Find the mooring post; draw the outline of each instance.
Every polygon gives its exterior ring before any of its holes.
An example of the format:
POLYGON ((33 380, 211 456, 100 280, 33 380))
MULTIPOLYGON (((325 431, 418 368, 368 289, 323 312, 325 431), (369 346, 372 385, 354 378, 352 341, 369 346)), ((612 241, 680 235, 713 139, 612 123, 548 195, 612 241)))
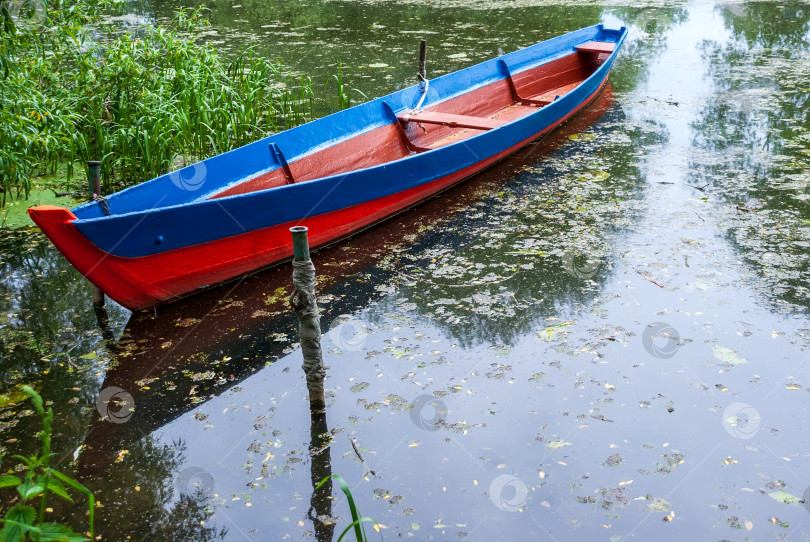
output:
MULTIPOLYGON (((90 201, 96 200, 96 198, 101 196, 100 170, 101 162, 99 161, 87 161, 88 171, 88 178, 90 197, 90 201)), ((97 309, 104 307, 105 303, 105 297, 103 291, 93 284, 93 306, 97 309)))
POLYGON ((426 81, 426 40, 422 39, 420 43, 419 60, 419 77, 420 81, 426 81))
POLYGON ((303 368, 306 377, 312 411, 321 411, 325 410, 324 381, 326 374, 320 342, 321 338, 320 319, 314 289, 315 269, 310 257, 308 239, 308 228, 300 226, 290 228, 292 236, 294 254, 292 275, 294 290, 290 298, 290 304, 296 313, 299 323, 299 334, 301 347, 303 355, 303 368))

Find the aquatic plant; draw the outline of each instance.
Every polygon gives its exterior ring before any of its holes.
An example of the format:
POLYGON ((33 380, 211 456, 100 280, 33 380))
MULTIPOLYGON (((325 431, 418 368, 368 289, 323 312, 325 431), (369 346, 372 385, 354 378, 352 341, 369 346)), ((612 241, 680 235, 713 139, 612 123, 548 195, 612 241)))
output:
MULTIPOLYGON (((212 44, 195 39, 206 28, 205 8, 179 10, 165 27, 144 26, 123 35, 114 26, 101 24, 99 11, 112 5, 110 0, 54 0, 47 4, 39 1, 37 9, 11 14, 9 8, 20 0, 0 0, 0 185, 3 206, 12 190, 18 196, 30 194, 32 176, 65 165, 68 184, 75 176, 74 163, 101 159, 104 192, 138 183, 212 155, 217 154, 315 118, 315 95, 310 77, 286 73, 281 62, 272 62, 250 47, 231 60, 222 56, 212 44)), ((339 73, 337 107, 348 107, 348 89, 339 73)))
POLYGON ((52 0, 47 4, 42 1, 0 0, 0 185, 3 206, 12 187, 27 196, 31 188, 31 173, 35 167, 46 168, 65 158, 66 136, 70 131, 75 112, 65 94, 63 81, 70 80, 55 66, 73 66, 84 44, 82 28, 96 17, 105 0, 75 2, 67 0, 52 0))
POLYGON ((348 532, 353 529, 357 542, 364 542, 369 541, 364 529, 363 523, 369 522, 374 523, 376 527, 379 525, 374 519, 367 517, 361 515, 355 502, 354 498, 348 485, 340 475, 333 474, 324 478, 315 488, 316 491, 329 480, 333 479, 337 481, 347 498, 353 522, 344 529, 339 537, 337 542, 341 542, 348 532))
POLYGON ((18 500, 6 513, 1 520, 3 527, 0 531, 0 542, 22 542, 30 540, 42 542, 75 542, 94 539, 94 517, 95 499, 93 493, 77 481, 50 466, 53 411, 50 407, 45 409, 41 396, 29 386, 23 386, 22 390, 31 398, 36 411, 42 419, 43 428, 39 435, 41 442, 41 451, 35 455, 27 456, 15 455, 11 457, 21 462, 20 474, 9 474, 0 476, 0 488, 16 488, 18 500), (74 502, 67 490, 68 487, 85 495, 88 501, 89 538, 76 533, 69 527, 64 524, 43 522, 49 494, 53 494, 69 502, 74 502), (38 509, 28 503, 39 500, 38 509))

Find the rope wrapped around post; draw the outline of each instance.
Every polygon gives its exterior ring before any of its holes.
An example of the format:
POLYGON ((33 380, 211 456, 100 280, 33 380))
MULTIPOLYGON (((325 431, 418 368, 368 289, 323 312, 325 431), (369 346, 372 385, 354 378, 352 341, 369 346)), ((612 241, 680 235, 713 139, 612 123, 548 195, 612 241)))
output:
POLYGON ((298 227, 302 229, 291 228, 293 235, 294 245, 298 244, 295 257, 292 263, 293 267, 293 280, 294 290, 290 298, 290 304, 294 310, 299 322, 299 335, 303 358, 302 367, 305 373, 311 404, 315 408, 325 408, 324 387, 324 381, 326 373, 320 341, 321 337, 320 318, 314 290, 315 274, 315 268, 310 258, 306 236, 306 228, 298 227))
MULTIPOLYGON (((101 207, 105 215, 110 215, 109 206, 106 199, 101 194, 101 190, 100 171, 101 161, 87 161, 90 201, 97 201, 101 207)), ((93 305, 99 317, 99 323, 103 329, 106 323, 106 314, 99 314, 99 310, 104 310, 105 300, 105 296, 101 289, 93 284, 93 305)))

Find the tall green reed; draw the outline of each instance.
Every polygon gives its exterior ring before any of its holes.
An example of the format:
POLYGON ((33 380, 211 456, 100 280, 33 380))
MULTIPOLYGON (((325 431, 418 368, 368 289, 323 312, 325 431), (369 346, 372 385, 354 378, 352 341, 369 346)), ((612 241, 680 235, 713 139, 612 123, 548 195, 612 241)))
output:
MULTIPOLYGON (((375 528, 379 529, 379 524, 373 519, 369 517, 365 517, 360 513, 350 489, 348 485, 340 475, 334 474, 323 478, 314 489, 316 490, 325 484, 328 480, 333 479, 337 481, 346 497, 349 505, 352 521, 342 532, 337 541, 341 542, 350 530, 354 530, 355 537, 357 542, 367 542, 368 538, 365 532, 364 523, 374 523, 375 528)), ((382 541, 382 533, 380 537, 382 541)))
MULTIPOLYGON (((101 159, 105 193, 134 184, 215 154, 314 119, 316 98, 310 77, 289 74, 281 63, 273 63, 249 48, 231 60, 222 57, 211 45, 194 38, 207 24, 203 8, 180 10, 166 27, 143 27, 132 33, 121 35, 109 26, 103 39, 91 43, 87 38, 87 24, 97 20, 98 7, 110 5, 106 0, 78 0, 80 15, 67 20, 64 14, 48 9, 49 22, 62 21, 66 25, 51 27, 54 34, 64 33, 63 39, 40 42, 29 27, 11 27, 3 32, 14 37, 15 49, 10 52, 4 40, 0 46, 0 70, 7 66, 8 77, 0 78, 0 181, 4 202, 7 194, 16 189, 17 196, 30 192, 32 175, 37 171, 54 170, 58 164, 67 164, 68 182, 75 175, 74 164, 101 159)), ((349 107, 348 93, 339 64, 337 108, 349 107)), ((66 8, 68 0, 52 0, 51 6, 66 8)))

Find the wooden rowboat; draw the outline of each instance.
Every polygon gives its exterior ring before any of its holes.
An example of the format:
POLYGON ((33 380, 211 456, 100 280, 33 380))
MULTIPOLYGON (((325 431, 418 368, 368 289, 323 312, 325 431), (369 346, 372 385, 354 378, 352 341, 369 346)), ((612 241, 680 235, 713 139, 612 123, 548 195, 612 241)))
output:
POLYGON ((611 30, 598 25, 585 28, 408 88, 238 148, 109 196, 105 201, 88 203, 70 210, 51 205, 29 208, 29 215, 75 268, 113 299, 133 311, 169 301, 291 258, 290 226, 308 225, 312 247, 325 245, 378 222, 456 184, 547 133, 586 106, 602 89, 627 29, 611 30))

